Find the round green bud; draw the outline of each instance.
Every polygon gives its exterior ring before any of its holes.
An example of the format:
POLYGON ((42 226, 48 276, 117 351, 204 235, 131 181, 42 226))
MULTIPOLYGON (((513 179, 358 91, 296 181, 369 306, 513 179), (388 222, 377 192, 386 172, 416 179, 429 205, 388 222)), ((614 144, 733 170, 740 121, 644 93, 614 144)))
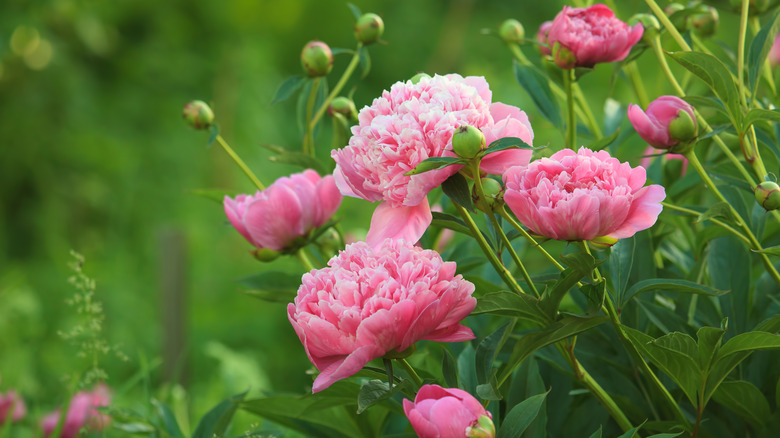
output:
POLYGON ((717 30, 719 22, 719 16, 717 10, 710 6, 701 6, 702 12, 694 14, 690 17, 690 24, 694 33, 704 38, 714 35, 717 30))
POLYGON ((552 48, 552 55, 556 64, 559 67, 563 69, 571 69, 575 67, 577 63, 577 59, 575 55, 571 50, 559 43, 559 41, 555 41, 555 42, 552 48))
POLYGON ((758 203, 767 211, 775 210, 780 208, 780 187, 777 183, 770 181, 765 181, 758 185, 755 190, 755 197, 758 203))
POLYGON ((309 77, 319 77, 327 75, 331 71, 333 64, 333 57, 332 52, 329 46, 323 42, 319 41, 312 41, 304 46, 301 55, 301 61, 303 69, 309 77))
POLYGON ((466 438, 494 438, 496 433, 494 424, 489 416, 485 415, 481 415, 478 419, 476 423, 466 428, 466 438))
POLYGON ((182 115, 184 119, 192 128, 200 130, 207 129, 210 127, 214 120, 214 114, 210 107, 204 102, 200 100, 194 100, 189 102, 184 106, 182 115))
POLYGON ((384 31, 384 24, 382 19, 377 14, 371 13, 366 13, 359 18, 356 23, 354 29, 355 36, 358 41, 365 45, 368 45, 379 41, 384 31))
POLYGON ((262 262, 270 262, 276 259, 280 256, 280 253, 271 249, 267 248, 260 248, 252 252, 252 253, 256 259, 262 262))
POLYGON ((333 116, 334 113, 338 113, 344 115, 347 119, 351 118, 353 114, 357 113, 354 102, 350 99, 346 97, 340 96, 333 99, 327 110, 329 115, 333 116))
POLYGON ((661 28, 661 26, 658 20, 654 15, 645 13, 638 13, 630 18, 627 23, 632 27, 639 23, 643 24, 644 31, 642 37, 642 41, 650 45, 651 40, 657 36, 661 28))
POLYGON ((431 76, 423 72, 419 72, 421 73, 418 73, 409 80, 414 84, 415 84, 419 83, 421 79, 426 78, 430 80, 431 76))
POLYGON ((475 157, 481 150, 485 148, 486 142, 484 135, 478 128, 467 125, 462 125, 454 132, 452 139, 453 150, 455 154, 462 158, 470 159, 475 157))
POLYGON ((697 123, 686 110, 680 109, 678 113, 677 117, 670 122, 668 128, 669 135, 671 139, 676 140, 682 143, 692 141, 697 135, 697 123))
POLYGON ((589 241, 588 242, 589 247, 593 249, 597 249, 599 250, 603 249, 607 249, 611 247, 618 242, 619 239, 613 237, 605 236, 600 236, 602 237, 597 237, 589 241))
POLYGON ((500 182, 492 178, 485 177, 480 179, 480 183, 485 197, 480 197, 476 185, 476 183, 472 189, 472 199, 474 202, 477 209, 486 213, 496 212, 503 204, 503 196, 504 190, 500 182))
POLYGON ((518 43, 522 42, 525 37, 524 27, 522 25, 518 20, 512 19, 507 19, 500 25, 499 30, 499 35, 505 43, 518 43))

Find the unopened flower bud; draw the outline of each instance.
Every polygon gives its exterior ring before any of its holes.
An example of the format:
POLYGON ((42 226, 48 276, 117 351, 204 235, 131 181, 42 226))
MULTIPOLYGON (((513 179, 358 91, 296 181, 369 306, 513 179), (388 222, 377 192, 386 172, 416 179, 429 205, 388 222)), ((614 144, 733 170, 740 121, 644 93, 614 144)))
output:
POLYGON ((467 438, 495 438, 495 427, 490 417, 486 415, 481 415, 475 424, 467 428, 466 433, 467 438))
POLYGON ((270 262, 276 260, 280 255, 280 253, 269 248, 260 248, 252 252, 252 253, 256 259, 262 262, 270 262))
POLYGON ((348 119, 352 117, 352 115, 356 113, 355 105, 353 101, 346 97, 340 96, 335 98, 334 98, 328 108, 328 114, 332 116, 335 112, 343 115, 348 119))
POLYGON ((697 123, 693 118, 689 112, 681 108, 677 113, 677 117, 672 120, 669 124, 669 135, 670 139, 680 142, 688 142, 697 136, 697 123))
POLYGON ((588 241, 588 245, 593 249, 607 249, 611 247, 618 242, 619 239, 613 237, 605 236, 600 236, 588 241))
POLYGON ((688 25, 687 14, 680 12, 685 10, 687 8, 685 6, 679 3, 671 3, 664 8, 664 12, 669 18, 671 22, 674 26, 679 32, 686 32, 688 25))
POLYGON ((384 31, 384 24, 382 19, 377 14, 371 13, 366 13, 357 20, 354 30, 355 36, 357 40, 365 45, 368 45, 379 41, 384 31))
POLYGON ((520 43, 525 37, 524 27, 522 25, 518 20, 512 19, 506 19, 501 25, 499 29, 499 35, 504 42, 508 44, 511 43, 520 43))
POLYGON ((185 120, 192 128, 200 130, 209 128, 214 120, 214 114, 210 107, 205 102, 198 100, 194 100, 189 102, 184 106, 182 115, 185 120))
POLYGON ((641 23, 644 29, 641 41, 647 44, 651 44, 651 40, 657 36, 661 28, 660 23, 654 15, 645 13, 638 13, 631 17, 627 22, 630 26, 634 26, 639 23, 641 23))
POLYGON ((570 69, 574 68, 577 64, 577 60, 575 54, 570 50, 556 41, 552 48, 552 55, 556 64, 563 69, 570 69))
POLYGON ((323 42, 319 41, 312 41, 304 46, 301 55, 301 60, 302 66, 306 74, 311 77, 319 77, 327 75, 333 67, 333 57, 332 52, 329 46, 323 42))
POLYGON ((549 45, 548 35, 553 23, 552 21, 544 21, 540 26, 537 32, 536 37, 536 41, 540 43, 537 47, 539 51, 542 56, 551 56, 551 49, 549 45))
POLYGON ((719 20, 719 16, 717 10, 710 6, 701 6, 702 10, 702 13, 693 14, 690 18, 690 22, 693 32, 702 37, 706 38, 714 35, 717 30, 719 20))
POLYGON ((417 84, 421 79, 426 78, 430 80, 431 76, 423 72, 419 72, 421 73, 418 73, 409 80, 414 84, 417 84))
POLYGON ((693 107, 685 101, 676 96, 660 96, 649 104, 646 111, 642 111, 639 106, 631 104, 628 109, 628 116, 629 120, 640 137, 653 147, 660 149, 670 149, 676 153, 682 153, 686 151, 675 147, 685 148, 692 145, 697 133, 697 126, 693 107))
POLYGON ((503 194, 504 190, 500 182, 491 178, 486 177, 479 180, 483 190, 484 198, 478 194, 476 183, 472 190, 472 199, 474 202, 477 209, 486 213, 496 212, 503 204, 503 194))
POLYGON ((473 158, 483 149, 485 148, 486 142, 485 136, 479 129, 468 125, 462 125, 454 132, 452 139, 453 150, 459 157, 468 159, 473 158))
POLYGON ((757 201, 762 207, 768 211, 775 210, 780 208, 780 187, 777 183, 770 181, 765 181, 758 185, 755 190, 755 197, 757 201))

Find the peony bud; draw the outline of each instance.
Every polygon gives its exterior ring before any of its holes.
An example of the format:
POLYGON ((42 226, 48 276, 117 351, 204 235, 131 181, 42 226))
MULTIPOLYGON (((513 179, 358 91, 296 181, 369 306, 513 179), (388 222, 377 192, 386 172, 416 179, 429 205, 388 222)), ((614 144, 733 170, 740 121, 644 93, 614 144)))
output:
POLYGON ((706 38, 715 34, 719 23, 719 16, 717 10, 710 6, 702 6, 702 12, 694 14, 690 17, 690 22, 693 32, 702 37, 706 38))
POLYGON ((411 84, 416 84, 420 82, 420 80, 425 78, 430 80, 431 76, 423 72, 419 72, 421 73, 418 73, 409 80, 413 83, 411 84))
POLYGON ((459 157, 468 159, 473 158, 483 149, 485 148, 486 142, 484 134, 477 128, 467 125, 462 125, 454 132, 452 139, 453 150, 459 157))
POLYGON ((476 206, 479 210, 489 214, 496 211, 503 206, 503 186, 497 180, 486 177, 480 179, 484 195, 484 197, 479 196, 476 185, 476 183, 472 190, 472 198, 476 206))
POLYGON ((200 130, 208 129, 214 121, 214 114, 210 107, 204 102, 200 100, 194 100, 189 102, 184 106, 182 115, 185 120, 192 128, 200 130))
POLYGON ((263 262, 270 262, 276 260, 280 255, 280 253, 269 248, 261 248, 252 252, 252 254, 258 261, 263 262))
POLYGON ((304 46, 301 55, 302 66, 307 75, 311 77, 319 77, 327 75, 333 67, 333 56, 330 47, 323 42, 317 41, 312 41, 304 46))
POLYGON ((643 13, 637 13, 628 20, 627 24, 634 27, 636 24, 640 24, 644 27, 644 32, 641 40, 647 44, 651 44, 651 40, 657 36, 661 28, 661 26, 655 15, 643 13))
POLYGON ((642 139, 652 146, 659 149, 670 149, 674 148, 673 152, 682 153, 684 148, 693 142, 697 133, 697 126, 693 107, 683 100, 675 96, 661 96, 649 104, 647 109, 644 113, 639 106, 631 104, 628 109, 628 118, 636 131, 642 139))
POLYGON ((677 112, 677 117, 669 122, 669 135, 672 140, 676 140, 680 142, 688 142, 694 139, 697 134, 697 122, 688 111, 681 110, 677 112))
POLYGON ((780 208, 780 187, 777 183, 770 181, 765 181, 758 185, 755 190, 755 197, 758 203, 767 211, 775 210, 780 208))
POLYGON ((481 403, 467 392, 456 388, 445 388, 430 384, 421 386, 413 402, 403 399, 403 410, 419 438, 464 437, 494 438, 496 429, 490 425, 491 414, 485 410, 481 403))
POLYGON ((540 26, 537 32, 536 37, 536 41, 541 44, 537 46, 539 51, 541 55, 546 56, 551 56, 551 49, 549 45, 548 35, 553 23, 552 21, 544 21, 540 26))
POLYGON ((490 416, 484 415, 478 419, 476 424, 467 428, 466 431, 466 438, 495 438, 495 427, 490 416))
POLYGON ((607 249, 611 247, 618 242, 619 239, 613 237, 607 236, 602 236, 594 238, 588 241, 588 245, 593 249, 607 249))
POLYGON ((514 19, 509 19, 504 21, 501 25, 499 29, 499 35, 504 42, 508 44, 511 43, 520 43, 525 38, 525 34, 524 29, 521 23, 514 19))
POLYGON ((552 48, 552 55, 556 64, 563 69, 571 69, 577 66, 577 59, 574 53, 570 50, 556 41, 552 48))
POLYGON ((328 109, 328 114, 332 116, 335 112, 343 115, 348 119, 352 117, 352 115, 357 113, 355 105, 353 101, 346 97, 340 96, 333 99, 328 109))
POLYGON ((355 36, 357 40, 365 45, 368 45, 379 41, 384 31, 384 24, 382 18, 373 13, 366 13, 357 20, 354 30, 355 36))

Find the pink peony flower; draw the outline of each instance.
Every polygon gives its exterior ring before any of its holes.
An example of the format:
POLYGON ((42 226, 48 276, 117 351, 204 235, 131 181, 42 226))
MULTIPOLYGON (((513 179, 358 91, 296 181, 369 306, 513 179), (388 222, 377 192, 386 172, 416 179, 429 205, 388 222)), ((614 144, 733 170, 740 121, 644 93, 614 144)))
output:
POLYGON ((645 113, 638 105, 630 104, 627 111, 629 120, 640 137, 653 147, 660 149, 668 149, 677 145, 681 142, 688 142, 696 136, 697 125, 693 107, 681 98, 674 96, 661 96, 650 103, 645 113))
MULTIPOLYGON (((73 396, 69 404, 67 413, 60 432, 59 438, 76 438, 83 428, 93 431, 102 430, 109 425, 111 419, 109 415, 100 412, 95 408, 110 406, 110 395, 107 385, 99 384, 91 391, 80 391, 73 396)), ((56 428, 60 420, 60 411, 56 410, 44 417, 41 424, 43 431, 44 438, 48 438, 56 428)))
POLYGON ((626 238, 653 225, 662 209, 660 202, 665 198, 665 190, 660 184, 643 187, 646 181, 645 169, 641 167, 633 168, 627 163, 622 163, 605 151, 594 152, 586 148, 581 148, 576 152, 570 149, 561 150, 550 157, 534 161, 528 166, 509 169, 504 176, 506 190, 504 198, 507 204, 521 222, 536 233, 556 240, 590 240, 597 237, 626 238))
POLYGON ((0 394, 0 425, 2 425, 10 418, 10 422, 16 422, 22 419, 27 413, 26 405, 20 395, 15 391, 10 391, 5 394, 0 394))
POLYGON ((495 430, 491 420, 492 415, 483 408, 482 404, 467 392, 456 388, 446 388, 429 384, 421 387, 415 398, 414 403, 404 398, 403 403, 404 411, 414 430, 420 438, 463 438, 469 436, 494 437, 495 430), (479 434, 478 430, 483 433, 479 434))
MULTIPOLYGON (((410 176, 404 175, 428 157, 453 156, 451 142, 454 131, 461 125, 470 125, 481 129, 485 136, 487 144, 501 137, 518 137, 531 145, 533 133, 526 114, 518 108, 500 103, 491 103, 492 94, 486 81, 480 77, 462 77, 455 74, 422 79, 415 84, 410 81, 397 83, 359 113, 359 124, 353 127, 349 145, 331 153, 337 164, 334 174, 338 187, 344 195, 362 198, 372 202, 381 201, 373 215, 366 242, 373 246, 379 245, 385 238, 400 238, 412 243, 417 242, 431 221, 431 212, 426 194, 458 171, 458 165, 410 176)), ((481 170, 489 173, 500 174, 511 166, 528 164, 532 151, 511 149, 488 155, 481 163, 481 170)))
POLYGON ((282 250, 298 238, 306 235, 309 231, 326 223, 339 207, 342 198, 331 175, 320 178, 316 171, 310 169, 300 173, 278 179, 270 186, 254 195, 239 195, 232 199, 226 196, 224 200, 225 213, 232 224, 248 241, 258 248, 268 248, 275 251, 282 250))
POLYGON ((552 21, 544 21, 540 26, 537 32, 536 37, 536 41, 542 44, 537 46, 537 47, 542 55, 549 56, 551 55, 551 51, 548 37, 550 29, 553 23, 552 21))
POLYGON ((771 67, 777 67, 780 63, 780 33, 775 38, 775 39, 771 48, 768 55, 768 60, 771 67))
POLYGON ((419 248, 403 241, 388 239, 375 248, 362 241, 348 246, 328 262, 328 267, 305 274, 294 302, 288 305, 288 318, 301 341, 310 360, 320 372, 313 385, 313 392, 321 391, 340 379, 353 375, 369 362, 394 350, 401 352, 420 340, 447 342, 458 342, 474 339, 473 331, 458 323, 474 309, 477 301, 471 296, 475 286, 455 273, 455 262, 444 262, 436 252, 419 248))
POLYGON ((613 11, 603 4, 597 4, 586 8, 572 8, 566 5, 555 18, 548 34, 549 44, 557 65, 562 68, 567 69, 578 67, 592 67, 598 63, 621 61, 626 58, 634 44, 641 39, 643 32, 643 26, 639 23, 631 27, 614 16, 613 11))

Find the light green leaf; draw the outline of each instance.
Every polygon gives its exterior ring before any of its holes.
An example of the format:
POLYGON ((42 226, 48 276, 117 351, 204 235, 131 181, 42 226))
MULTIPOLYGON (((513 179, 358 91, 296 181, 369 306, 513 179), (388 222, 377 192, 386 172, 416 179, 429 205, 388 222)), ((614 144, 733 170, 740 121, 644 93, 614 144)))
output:
POLYGON ((772 37, 776 32, 780 13, 778 11, 770 21, 765 24, 755 36, 750 45, 747 56, 748 76, 749 86, 753 96, 755 96, 760 72, 767 59, 768 54, 774 41, 772 37))
POLYGON ((700 223, 706 220, 713 218, 719 218, 725 220, 725 222, 735 225, 738 225, 738 220, 734 216, 728 203, 724 202, 719 202, 714 204, 706 211, 700 214, 697 219, 695 223, 700 223))
POLYGON ((772 123, 780 123, 780 111, 774 110, 770 110, 758 108, 754 108, 749 111, 745 118, 744 123, 744 129, 746 130, 754 123, 760 120, 764 120, 768 121, 772 123))
POLYGON ((481 152, 482 156, 508 149, 540 150, 545 148, 546 146, 533 147, 521 139, 516 137, 504 137, 491 142, 485 150, 481 152))
POLYGON ((270 156, 269 161, 276 163, 290 164, 298 166, 304 169, 313 169, 321 175, 325 175, 330 173, 323 163, 310 155, 295 151, 286 151, 281 154, 270 156))
POLYGON ((467 210, 474 213, 475 209, 469 188, 468 183, 463 175, 456 173, 443 182, 441 186, 445 194, 454 202, 458 204, 467 210))
POLYGON ((163 421, 163 427, 166 433, 172 438, 183 438, 183 435, 181 431, 177 420, 172 410, 166 404, 162 403, 155 399, 150 400, 157 411, 158 415, 163 421))
POLYGON ((548 392, 530 397, 522 402, 514 406, 505 417, 497 434, 497 438, 520 438, 525 431, 537 416, 544 401, 549 391, 548 392))
POLYGON ((421 162, 413 169, 403 174, 408 176, 415 175, 422 173, 447 167, 453 165, 462 165, 467 164, 467 161, 461 158, 455 157, 430 157, 421 162))
POLYGON ((281 102, 287 99, 296 91, 302 87, 306 80, 305 76, 297 75, 288 78, 280 85, 275 94, 272 100, 271 105, 281 102))
POLYGON ((713 400, 724 406, 755 426, 759 429, 764 426, 767 420, 771 416, 771 412, 769 404, 761 390, 751 383, 746 381, 736 380, 738 381, 726 381, 721 383, 713 395, 713 400))
POLYGON ((616 140, 620 133, 620 127, 612 134, 606 137, 603 137, 585 146, 595 152, 606 148, 610 145, 616 140))
POLYGON ((198 189, 194 190, 191 190, 188 192, 216 202, 222 205, 224 201, 224 196, 233 197, 237 194, 235 191, 231 191, 216 189, 198 189))

